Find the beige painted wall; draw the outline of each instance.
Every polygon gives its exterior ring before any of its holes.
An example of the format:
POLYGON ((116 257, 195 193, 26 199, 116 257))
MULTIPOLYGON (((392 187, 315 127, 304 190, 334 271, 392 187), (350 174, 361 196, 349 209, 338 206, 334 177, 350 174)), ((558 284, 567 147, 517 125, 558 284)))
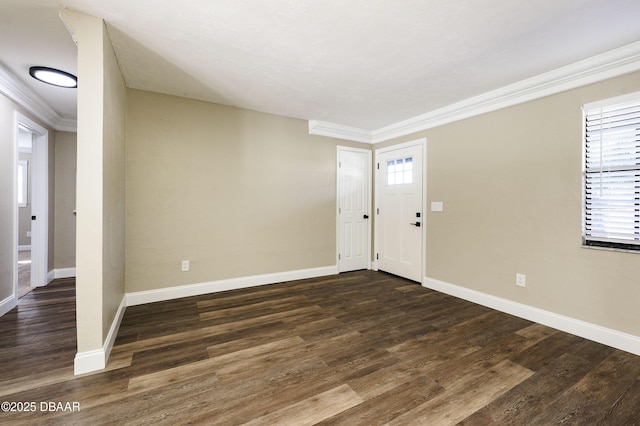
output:
POLYGON ((124 134, 126 103, 126 90, 103 20, 75 11, 66 9, 61 12, 61 17, 73 30, 73 35, 78 45, 78 76, 81 83, 78 89, 77 178, 76 260, 77 336, 79 353, 101 349, 124 294, 124 193, 125 187, 124 134))
POLYGON ((32 158, 32 153, 28 152, 19 152, 18 159, 27 161, 27 177, 28 181, 27 198, 27 202, 26 206, 18 208, 18 245, 23 246, 31 246, 31 238, 27 236, 27 232, 31 230, 31 219, 32 191, 30 186, 32 182, 32 169, 33 165, 32 158))
POLYGON ((73 212, 76 208, 76 183, 77 137, 76 133, 64 132, 56 132, 55 153, 55 197, 54 246, 54 269, 75 267, 75 251, 76 243, 75 216, 73 212))
POLYGON ((0 93, 0 302, 11 296, 14 290, 13 275, 15 256, 15 243, 13 219, 15 214, 15 210, 13 202, 13 196, 15 166, 14 113, 16 105, 0 93))
POLYGON ((640 296, 640 254, 625 253, 581 248, 581 106, 586 103, 640 90, 640 72, 624 76, 418 133, 385 144, 403 142, 421 136, 427 136, 427 201, 444 201, 444 212, 427 212, 426 276, 436 279, 635 335, 640 337, 640 323, 637 315, 640 296), (526 289, 515 286, 515 273, 526 273, 526 289))
POLYGON ((103 345, 102 324, 102 178, 102 125, 103 103, 103 82, 102 21, 77 12, 66 9, 61 12, 62 19, 74 29, 73 35, 78 45, 78 76, 81 83, 78 88, 77 167, 76 297, 76 312, 78 352, 100 349, 103 345))
POLYGON ((50 129, 48 135, 49 135, 48 148, 48 251, 47 270, 48 272, 52 271, 54 267, 55 247, 55 191, 56 187, 55 180, 56 173, 55 172, 55 146, 57 133, 56 133, 55 129, 50 129))
POLYGON ((106 337, 125 294, 125 230, 126 208, 126 155, 125 140, 127 97, 127 89, 106 29, 103 23, 104 84, 103 135, 103 260, 103 317, 102 322, 103 339, 106 337))
POLYGON ((225 279, 335 265, 336 230, 335 217, 336 189, 336 148, 338 144, 362 147, 367 146, 310 135, 305 121, 137 90, 129 90, 127 124, 127 176, 126 291, 131 292, 225 279), (180 272, 181 260, 191 260, 191 271, 180 272))

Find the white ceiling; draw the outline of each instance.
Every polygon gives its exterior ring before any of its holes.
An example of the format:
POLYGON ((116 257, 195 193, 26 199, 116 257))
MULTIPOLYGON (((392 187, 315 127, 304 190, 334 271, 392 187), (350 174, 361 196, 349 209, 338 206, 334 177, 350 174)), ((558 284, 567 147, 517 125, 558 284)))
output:
POLYGON ((0 0, 0 66, 37 94, 63 118, 75 119, 75 91, 47 86, 28 77, 28 66, 45 65, 76 73, 75 46, 57 13, 64 6, 105 19, 127 86, 309 120, 319 120, 369 130, 378 129, 582 60, 640 40, 640 0, 320 0, 194 0, 186 1, 143 0, 0 0))

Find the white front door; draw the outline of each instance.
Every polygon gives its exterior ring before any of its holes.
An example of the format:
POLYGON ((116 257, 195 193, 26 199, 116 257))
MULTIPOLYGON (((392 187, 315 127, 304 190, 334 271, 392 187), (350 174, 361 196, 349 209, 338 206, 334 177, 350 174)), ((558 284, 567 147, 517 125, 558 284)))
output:
POLYGON ((423 200, 423 143, 395 148, 391 147, 377 151, 376 172, 377 236, 376 253, 378 269, 416 281, 422 282, 423 243, 424 223, 423 200))
POLYGON ((370 170, 371 158, 371 152, 343 147, 338 147, 338 154, 338 247, 338 271, 342 272, 365 269, 370 267, 370 195, 370 186, 371 174, 370 170))

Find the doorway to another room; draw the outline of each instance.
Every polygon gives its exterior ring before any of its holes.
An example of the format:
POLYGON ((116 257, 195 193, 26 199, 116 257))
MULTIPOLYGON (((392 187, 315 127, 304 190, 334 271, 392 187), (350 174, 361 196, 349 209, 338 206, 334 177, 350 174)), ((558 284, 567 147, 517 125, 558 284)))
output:
POLYGON ((48 282, 48 131, 22 114, 16 113, 16 201, 16 219, 15 223, 16 259, 14 278, 14 288, 15 302, 36 287, 45 286, 48 282))
POLYGON ((338 246, 337 250, 338 258, 337 263, 339 272, 344 272, 372 268, 370 259, 371 253, 371 222, 370 218, 371 198, 371 151, 353 148, 338 146, 338 172, 337 183, 338 203, 337 201, 338 246))
POLYGON ((419 140, 376 150, 375 154, 376 160, 376 242, 375 246, 377 269, 421 283, 425 274, 424 268, 426 240, 424 209, 424 189, 425 139, 419 140))
POLYGON ((426 233, 425 216, 426 138, 375 150, 375 163, 371 162, 372 151, 338 146, 337 165, 337 257, 338 273, 366 269, 380 270, 421 283, 425 274, 426 233), (375 208, 372 208, 371 199, 375 197, 375 208), (375 170, 375 185, 373 179, 372 164, 375 170), (375 187, 375 195, 372 197, 372 187, 375 187), (372 252, 372 238, 374 247, 372 252))
POLYGON ((33 144, 33 133, 21 125, 18 125, 18 154, 17 177, 18 229, 18 298, 22 297, 33 289, 31 282, 31 226, 32 196, 33 192, 32 188, 33 144))

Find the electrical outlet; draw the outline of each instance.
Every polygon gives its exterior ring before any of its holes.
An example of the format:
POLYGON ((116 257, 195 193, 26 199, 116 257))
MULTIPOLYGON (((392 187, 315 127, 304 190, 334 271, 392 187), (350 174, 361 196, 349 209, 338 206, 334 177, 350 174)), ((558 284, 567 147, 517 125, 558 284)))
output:
POLYGON ((190 261, 188 260, 183 260, 181 264, 181 271, 184 272, 189 271, 190 267, 190 261))
POLYGON ((526 277, 524 274, 516 273, 516 285, 521 287, 525 287, 526 285, 526 277))

